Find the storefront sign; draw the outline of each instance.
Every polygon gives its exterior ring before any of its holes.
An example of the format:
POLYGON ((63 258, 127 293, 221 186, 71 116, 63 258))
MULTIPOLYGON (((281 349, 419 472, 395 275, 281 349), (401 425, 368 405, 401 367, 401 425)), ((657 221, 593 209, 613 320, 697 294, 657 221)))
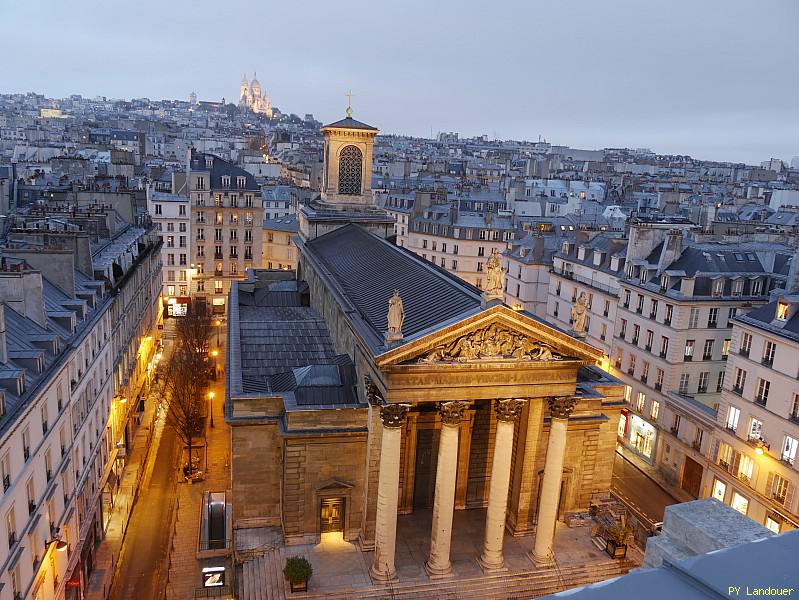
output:
POLYGON ((203 588, 224 586, 225 582, 225 567, 207 567, 202 569, 203 588))

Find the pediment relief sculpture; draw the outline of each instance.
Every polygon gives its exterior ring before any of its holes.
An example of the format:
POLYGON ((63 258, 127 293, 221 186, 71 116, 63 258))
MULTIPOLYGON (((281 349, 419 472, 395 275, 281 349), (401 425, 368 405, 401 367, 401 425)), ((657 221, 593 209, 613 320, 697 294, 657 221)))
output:
POLYGON ((463 362, 493 359, 508 359, 538 361, 551 361, 562 360, 566 358, 554 352, 553 348, 547 344, 532 339, 528 336, 511 330, 496 324, 492 325, 467 334, 450 343, 437 346, 426 355, 418 359, 418 363, 453 362, 463 362))

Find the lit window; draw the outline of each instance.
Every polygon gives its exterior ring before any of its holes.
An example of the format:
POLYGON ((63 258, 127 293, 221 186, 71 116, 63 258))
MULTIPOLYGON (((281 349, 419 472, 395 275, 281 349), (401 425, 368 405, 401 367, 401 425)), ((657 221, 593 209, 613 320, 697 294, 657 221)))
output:
POLYGON ((715 479, 713 487, 712 497, 720 501, 720 502, 724 502, 726 491, 726 484, 722 481, 718 479, 715 479))
POLYGON ((776 319, 783 321, 787 320, 788 314, 788 303, 779 302, 777 306, 776 319))
POLYGON ((748 511, 749 500, 737 492, 734 491, 732 495, 731 506, 736 510, 742 514, 746 515, 748 511))

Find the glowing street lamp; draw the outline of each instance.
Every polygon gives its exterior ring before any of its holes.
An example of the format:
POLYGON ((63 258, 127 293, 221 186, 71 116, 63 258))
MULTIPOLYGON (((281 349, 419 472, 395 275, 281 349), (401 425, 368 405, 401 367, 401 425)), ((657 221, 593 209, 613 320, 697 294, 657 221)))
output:
POLYGON ((217 337, 216 342, 217 342, 217 346, 220 344, 219 337, 221 322, 222 321, 218 319, 215 321, 217 337))
POLYGON ((213 391, 209 391, 208 393, 209 405, 210 423, 210 427, 214 427, 213 412, 213 406, 212 402, 215 396, 215 392, 213 391))

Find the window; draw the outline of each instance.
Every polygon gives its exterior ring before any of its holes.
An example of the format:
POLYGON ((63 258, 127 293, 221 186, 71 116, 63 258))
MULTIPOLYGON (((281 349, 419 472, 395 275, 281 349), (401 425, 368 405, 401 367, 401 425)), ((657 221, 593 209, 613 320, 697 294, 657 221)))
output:
POLYGON ((722 481, 715 478, 712 490, 712 497, 720 501, 720 502, 724 502, 725 497, 726 493, 726 484, 722 481))
POLYGON ((771 531, 776 534, 779 534, 781 529, 781 523, 773 518, 772 516, 767 516, 765 520, 765 526, 771 531))
POLYGON ((723 295, 724 287, 724 279, 717 279, 713 281, 712 290, 712 296, 719 297, 723 295))
POLYGON ((168 222, 167 225, 167 232, 174 232, 174 223, 172 222, 168 222))
POLYGON ((483 264, 482 262, 478 262, 476 268, 477 272, 482 272, 483 270, 483 264))
POLYGON ((361 195, 362 170, 362 164, 363 156, 361 150, 351 144, 342 149, 339 158, 339 193, 346 195, 361 195))
POLYGON ((739 463, 738 470, 736 476, 741 480, 747 483, 750 483, 752 479, 754 463, 750 457, 744 454, 738 454, 737 458, 739 463))
MULTIPOLYGON (((186 216, 186 206, 185 204, 181 204, 180 206, 179 204, 179 216, 186 216)), ((184 228, 185 228, 185 224, 181 224, 184 228)))
POLYGON ((684 352, 684 361, 691 361, 693 357, 694 350, 695 340, 687 340, 685 345, 684 352))
POLYGON ((713 328, 717 327, 718 321, 718 314, 719 308, 711 308, 709 311, 708 322, 707 324, 708 328, 713 328))
POLYGON ((661 343, 660 356, 664 358, 666 357, 668 350, 669 343, 669 339, 667 337, 663 336, 661 340, 661 343))
POLYGON ((155 204, 155 214, 158 215, 162 215, 162 205, 160 204, 155 204))
POLYGON ((9 549, 13 547, 16 542, 17 538, 16 522, 14 509, 13 505, 9 510, 6 515, 6 521, 8 537, 8 541, 9 549))
POLYGON ((733 389, 733 391, 739 394, 742 394, 744 389, 746 378, 746 371, 740 368, 737 368, 736 371, 735 383, 733 389))
POLYGON ((650 367, 650 363, 643 360, 641 376, 641 381, 643 382, 647 382, 650 367))
POLYGON ((658 300, 654 299, 651 300, 650 314, 650 318, 655 319, 657 314, 658 302, 658 300))
POLYGON ((744 280, 739 279, 732 282, 732 294, 734 297, 738 297, 742 296, 743 292, 744 284, 744 280))
POLYGON ((619 335, 620 338, 624 338, 626 337, 626 333, 627 321, 626 319, 621 319, 621 325, 619 335))
POLYGON ((727 359, 729 352, 730 344, 731 340, 729 339, 725 339, 723 343, 722 350, 722 359, 725 360, 727 359))
POLYGON ((703 352, 703 360, 712 360, 712 353, 713 349, 714 341, 713 339, 709 339, 705 341, 703 352))
POLYGON ((792 465, 796 463, 795 462, 797 451, 797 447, 799 444, 798 440, 790 436, 786 435, 783 444, 780 459, 792 465))
POLYGON ((624 394, 625 402, 630 403, 631 403, 632 392, 632 388, 629 386, 625 385, 624 394))
POLYGON ((699 312, 699 308, 690 308, 689 329, 696 329, 698 326, 699 312))
POLYGON ((740 410, 736 407, 731 405, 728 410, 726 422, 726 428, 734 433, 737 429, 738 424, 740 417, 740 410))
POLYGON ((458 262, 457 259, 452 259, 452 268, 453 270, 457 270, 458 266, 458 262))
POLYGON ((762 431, 763 423, 758 419, 753 417, 751 420, 750 425, 748 437, 750 441, 758 440, 762 438, 762 431))
POLYGON ((767 493, 770 493, 771 497, 782 504, 786 504, 786 500, 789 496, 788 491, 791 485, 789 480, 781 476, 775 472, 769 473, 770 487, 767 482, 767 493))
POLYGON ((8 453, 5 453, 0 461, 0 476, 2 477, 3 491, 7 491, 10 486, 11 473, 10 466, 10 459, 8 453))
POLYGON ((738 308, 736 307, 731 307, 729 308, 728 309, 728 326, 730 325, 729 321, 733 319, 737 314, 738 308))
POLYGON ((660 403, 656 399, 651 402, 650 414, 650 418, 653 422, 657 421, 659 414, 659 409, 660 403))
POLYGON ((639 413, 643 413, 644 411, 646 398, 646 394, 642 392, 639 392, 637 398, 636 409, 639 413))
POLYGON ((665 307, 664 324, 668 325, 671 323, 673 314, 673 306, 666 303, 665 307))
POLYGON ((23 454, 24 460, 27 461, 30 457, 30 432, 28 428, 27 428, 22 432, 23 454))
POLYGON ((719 392, 721 391, 723 386, 725 375, 725 371, 720 371, 718 376, 717 383, 716 391, 719 392))
POLYGON ((680 375, 679 392, 682 395, 688 395, 688 388, 690 376, 688 373, 683 373, 680 375))
POLYGON ((736 491, 733 491, 731 503, 731 507, 733 508, 742 514, 746 515, 748 511, 749 500, 743 496, 736 491))
POLYGON ((786 321, 788 316, 788 311, 789 305, 783 302, 779 302, 777 306, 776 315, 776 319, 782 321, 786 321))
POLYGON ((653 342, 653 331, 651 330, 646 330, 645 342, 645 346, 646 350, 651 351, 653 342))
POLYGON ((755 403, 765 406, 768 400, 769 393, 770 387, 770 382, 762 378, 758 378, 757 393, 755 399, 755 403))
POLYGON ((663 369, 657 368, 656 373, 655 388, 660 391, 662 388, 664 376, 664 372, 663 369))
MULTIPOLYGON (((637 312, 642 313, 643 311, 644 301, 645 299, 643 295, 638 295, 637 310, 637 312)), ((642 277, 642 282, 643 280, 643 275, 642 277)))
POLYGON ((636 323, 633 327, 633 332, 632 343, 636 345, 638 345, 640 332, 640 326, 636 323))
POLYGON ((774 343, 770 341, 766 341, 762 360, 762 364, 769 366, 773 365, 773 363, 776 347, 774 343))
POLYGON ((671 431, 674 435, 678 435, 681 422, 681 417, 679 414, 675 414, 673 420, 671 431))
POLYGON ((699 376, 699 380, 697 392, 700 393, 705 393, 707 392, 709 376, 709 372, 700 372, 699 376))
POLYGON ((790 416, 794 421, 799 420, 799 393, 794 393, 793 395, 792 406, 790 416))
POLYGON ((757 296, 761 294, 762 290, 762 281, 758 279, 752 281, 752 288, 751 295, 753 296, 757 296))
POLYGON ((220 280, 214 280, 214 293, 219 294, 223 293, 223 282, 220 280))

